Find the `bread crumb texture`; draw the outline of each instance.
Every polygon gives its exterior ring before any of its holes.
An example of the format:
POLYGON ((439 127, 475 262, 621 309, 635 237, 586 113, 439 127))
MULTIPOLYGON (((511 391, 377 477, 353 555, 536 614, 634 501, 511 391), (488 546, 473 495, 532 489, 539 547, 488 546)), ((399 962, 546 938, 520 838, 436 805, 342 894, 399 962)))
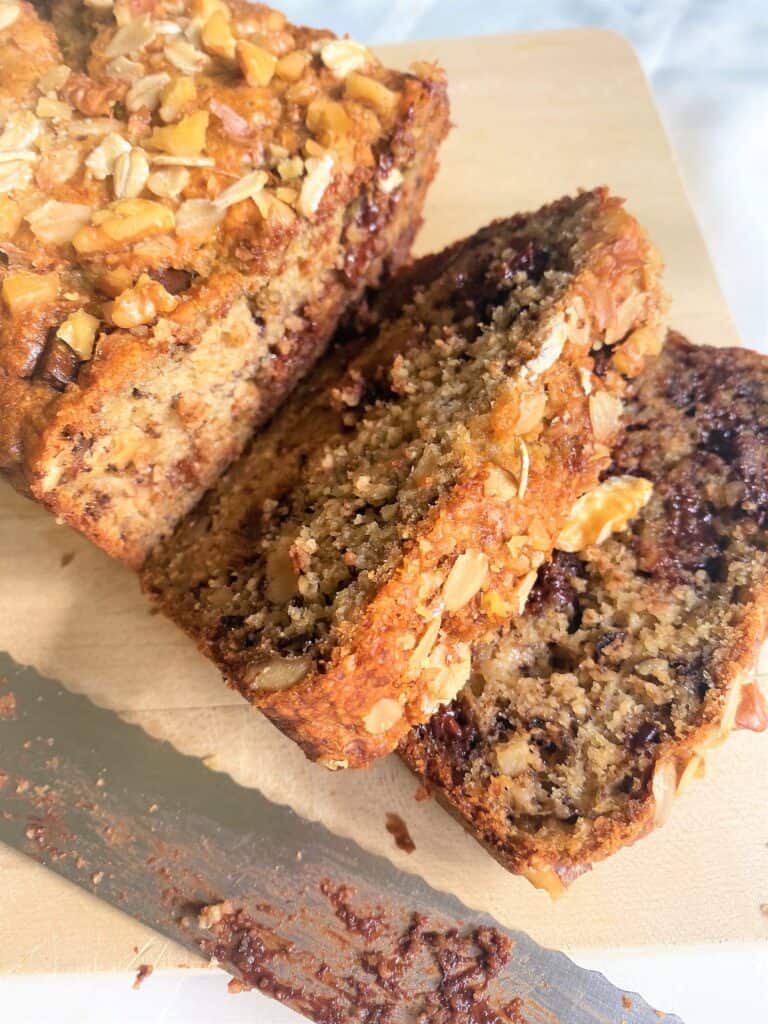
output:
POLYGON ((624 433, 604 480, 645 479, 653 485, 651 498, 624 529, 579 551, 557 551, 552 561, 540 568, 524 614, 474 649, 470 680, 455 701, 410 733, 399 748, 403 757, 504 865, 557 895, 579 872, 666 821, 674 795, 702 768, 705 751, 736 727, 760 730, 768 724, 766 706, 755 679, 756 655, 765 633, 768 596, 768 359, 743 350, 695 347, 673 334, 660 357, 637 379, 629 399, 624 433))
MULTIPOLYGON (((145 587, 221 667, 229 681, 301 744, 310 756, 334 767, 362 765, 391 749, 409 728, 455 697, 469 677, 471 644, 523 610, 540 569, 581 495, 597 486, 618 435, 626 379, 660 343, 662 298, 658 257, 635 220, 603 189, 501 221, 408 269, 359 313, 358 322, 172 537, 157 550, 144 572, 145 587), (613 364, 622 355, 624 373, 613 364)), ((622 492, 593 499, 581 528, 607 532, 640 505, 635 480, 622 492)))

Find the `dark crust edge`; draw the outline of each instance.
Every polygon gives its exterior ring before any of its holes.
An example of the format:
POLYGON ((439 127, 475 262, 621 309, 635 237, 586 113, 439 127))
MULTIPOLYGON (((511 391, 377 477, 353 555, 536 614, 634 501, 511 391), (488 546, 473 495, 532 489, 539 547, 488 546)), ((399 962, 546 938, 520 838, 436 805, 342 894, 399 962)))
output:
MULTIPOLYGON (((539 844, 530 836, 524 842, 512 843, 475 820, 475 809, 468 799, 462 799, 454 787, 448 786, 429 772, 427 762, 409 745, 407 737, 398 748, 400 758, 429 788, 442 807, 510 873, 525 875, 533 884, 548 890, 556 899, 573 880, 591 869, 592 865, 637 842, 664 822, 656 823, 657 807, 651 780, 643 797, 628 802, 629 814, 600 829, 590 842, 556 856, 551 843, 539 844)), ((673 768, 679 783, 688 765, 696 762, 706 750, 724 743, 732 728, 723 726, 734 686, 741 688, 753 682, 761 646, 768 635, 768 581, 754 585, 745 603, 745 611, 732 642, 725 652, 715 683, 704 699, 698 725, 683 741, 664 739, 654 764, 654 773, 668 765, 673 768)), ((668 341, 690 351, 696 347, 676 331, 669 330, 668 341)), ((746 349, 731 348, 743 358, 746 349)), ((729 352, 724 346, 719 352, 729 352)))

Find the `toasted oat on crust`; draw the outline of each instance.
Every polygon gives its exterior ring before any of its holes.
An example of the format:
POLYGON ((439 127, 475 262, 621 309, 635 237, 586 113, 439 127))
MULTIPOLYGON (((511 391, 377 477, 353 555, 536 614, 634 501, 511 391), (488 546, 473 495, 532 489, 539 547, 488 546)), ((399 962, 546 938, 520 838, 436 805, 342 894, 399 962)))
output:
POLYGON ((448 122, 445 77, 432 65, 420 64, 407 74, 388 70, 364 47, 326 32, 293 26, 278 11, 242 0, 116 0, 115 4, 51 0, 47 22, 24 0, 4 0, 0 19, 0 470, 54 513, 131 566, 192 507, 320 354, 344 310, 407 255, 448 122))
POLYGON ((493 640, 475 647, 471 680, 455 701, 408 735, 399 752, 465 825, 507 867, 557 895, 573 877, 666 820, 675 794, 701 767, 706 749, 724 739, 734 726, 759 730, 768 726, 766 707, 755 679, 756 658, 768 620, 768 359, 743 350, 694 347, 673 334, 659 359, 640 376, 627 409, 625 434, 608 474, 641 476, 653 481, 653 497, 625 531, 577 553, 560 553, 540 570, 524 615, 493 640))
MULTIPOLYGON (((369 309, 364 334, 332 353, 215 488, 150 559, 143 576, 145 588, 221 668, 227 679, 313 757, 331 767, 361 766, 392 749, 408 728, 454 697, 468 679, 469 644, 523 608, 537 572, 577 499, 597 482, 617 432, 625 374, 635 373, 647 352, 658 349, 661 298, 658 258, 636 221, 603 189, 496 223, 405 272, 369 309)), ((616 517, 626 516, 648 495, 637 481, 610 499, 616 517)))

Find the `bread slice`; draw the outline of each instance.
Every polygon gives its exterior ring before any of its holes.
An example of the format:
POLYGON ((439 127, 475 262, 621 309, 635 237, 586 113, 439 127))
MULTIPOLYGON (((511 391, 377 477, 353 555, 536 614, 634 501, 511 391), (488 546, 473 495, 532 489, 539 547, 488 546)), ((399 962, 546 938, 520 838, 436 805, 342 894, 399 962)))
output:
POLYGON ((393 748, 406 731, 460 691, 469 673, 469 644, 523 607, 537 573, 575 501, 599 479, 617 430, 624 379, 659 342, 661 296, 658 258, 638 224, 616 199, 599 189, 492 225, 405 273, 368 312, 369 333, 338 348, 254 441, 247 453, 150 559, 142 578, 149 594, 198 641, 231 683, 316 759, 331 767, 362 766, 393 748))
POLYGON ((768 617, 768 359, 744 350, 696 347, 672 335, 659 359, 640 377, 627 411, 626 432, 609 472, 614 476, 639 475, 654 482, 651 500, 625 531, 577 553, 560 552, 540 570, 524 616, 493 640, 475 648, 472 679, 455 701, 410 733, 399 749, 404 759, 504 865, 557 895, 575 875, 666 821, 674 796, 701 767, 706 749, 722 740, 733 727, 765 729, 768 715, 755 679, 756 660, 768 617))
POLYGON ((407 256, 448 121, 445 78, 437 68, 423 63, 407 74, 389 70, 359 43, 290 24, 277 10, 239 0, 117 0, 112 4, 51 0, 49 22, 22 0, 2 5, 0 108, 0 472, 111 554, 133 566, 193 506, 319 356, 345 310, 407 256))

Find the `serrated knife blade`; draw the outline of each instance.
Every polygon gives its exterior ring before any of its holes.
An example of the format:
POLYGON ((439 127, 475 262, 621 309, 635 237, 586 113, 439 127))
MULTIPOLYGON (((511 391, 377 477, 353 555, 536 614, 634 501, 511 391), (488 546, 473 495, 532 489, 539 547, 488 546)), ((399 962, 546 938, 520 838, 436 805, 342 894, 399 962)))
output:
POLYGON ((680 1024, 678 1017, 658 1014, 636 995, 619 990, 598 973, 581 969, 560 953, 542 948, 521 931, 510 931, 374 854, 248 789, 132 725, 0 652, 0 839, 191 950, 216 960, 244 986, 256 987, 322 1024, 434 1022, 438 1024, 633 1024, 680 1024))

